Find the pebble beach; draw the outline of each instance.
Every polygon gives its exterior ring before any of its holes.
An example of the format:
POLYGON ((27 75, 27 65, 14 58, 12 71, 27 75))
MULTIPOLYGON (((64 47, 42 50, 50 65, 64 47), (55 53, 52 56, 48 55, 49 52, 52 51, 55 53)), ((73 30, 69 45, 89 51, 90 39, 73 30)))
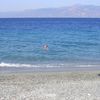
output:
POLYGON ((1 73, 0 76, 0 100, 100 100, 100 71, 89 71, 81 72, 83 71, 79 71, 77 72, 42 72, 24 73, 1 73))

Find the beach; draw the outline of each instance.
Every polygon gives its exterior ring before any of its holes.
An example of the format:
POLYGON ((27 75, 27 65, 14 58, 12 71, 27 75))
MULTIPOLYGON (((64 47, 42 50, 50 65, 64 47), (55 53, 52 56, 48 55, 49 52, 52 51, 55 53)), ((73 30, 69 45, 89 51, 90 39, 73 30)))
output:
POLYGON ((1 18, 0 21, 0 100, 100 100, 100 33, 100 18, 1 18))
POLYGON ((17 73, 0 73, 0 100, 100 100, 100 71, 73 71, 71 72, 33 72, 27 73, 29 72, 17 73))

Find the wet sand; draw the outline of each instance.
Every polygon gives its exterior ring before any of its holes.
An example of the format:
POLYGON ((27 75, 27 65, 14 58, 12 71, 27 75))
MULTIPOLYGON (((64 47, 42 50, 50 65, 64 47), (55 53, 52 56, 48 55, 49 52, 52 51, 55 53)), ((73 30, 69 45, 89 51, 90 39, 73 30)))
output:
POLYGON ((41 72, 23 73, 1 73, 0 76, 0 100, 100 100, 100 71, 84 71, 86 72, 80 71, 76 71, 78 72, 41 72))

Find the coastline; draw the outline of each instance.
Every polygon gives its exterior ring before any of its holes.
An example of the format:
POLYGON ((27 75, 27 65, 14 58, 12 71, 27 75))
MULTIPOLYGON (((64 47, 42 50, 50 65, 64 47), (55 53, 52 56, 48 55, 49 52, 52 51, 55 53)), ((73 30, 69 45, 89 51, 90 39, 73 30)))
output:
POLYGON ((84 71, 80 70, 82 71, 75 71, 55 72, 25 72, 19 73, 21 72, 15 73, 0 73, 0 99, 3 100, 23 100, 21 99, 30 100, 100 100, 100 70, 96 71, 84 71))
POLYGON ((100 19, 79 19, 81 18, 75 19, 53 19, 55 18, 49 19, 50 18, 44 19, 33 19, 27 18, 23 20, 18 18, 14 19, 12 18, 10 19, 0 19, 0 41, 1 39, 0 46, 0 100, 100 100, 100 33, 100 26, 100 19), (43 45, 47 44, 48 50, 44 50, 43 45))
POLYGON ((87 71, 85 72, 90 71, 100 71, 100 69, 99 65, 97 66, 92 66, 94 67, 90 66, 87 65, 87 68, 86 66, 86 64, 84 68, 84 66, 78 67, 80 66, 76 67, 69 67, 71 66, 67 67, 69 66, 65 67, 0 67, 0 73, 32 73, 37 72, 35 73, 40 72, 79 72, 82 71, 80 72, 87 71))

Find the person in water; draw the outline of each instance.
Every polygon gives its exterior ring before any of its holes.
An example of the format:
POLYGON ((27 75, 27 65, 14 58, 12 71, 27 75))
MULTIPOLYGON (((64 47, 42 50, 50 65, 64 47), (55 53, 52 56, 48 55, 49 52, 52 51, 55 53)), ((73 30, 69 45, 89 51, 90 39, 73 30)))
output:
POLYGON ((43 44, 43 49, 46 50, 48 50, 48 45, 46 43, 44 46, 43 44))

